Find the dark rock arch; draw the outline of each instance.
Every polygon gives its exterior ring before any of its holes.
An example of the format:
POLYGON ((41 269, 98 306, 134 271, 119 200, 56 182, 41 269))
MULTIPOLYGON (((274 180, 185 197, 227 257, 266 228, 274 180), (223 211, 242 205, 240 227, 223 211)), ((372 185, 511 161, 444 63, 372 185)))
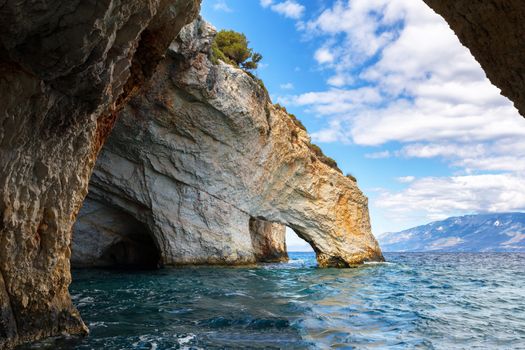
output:
POLYGON ((512 100, 521 115, 525 117, 525 51, 524 47, 525 29, 525 6, 522 0, 423 0, 447 21, 462 43, 466 46, 481 65, 487 76, 492 83, 501 89, 503 95, 512 100))

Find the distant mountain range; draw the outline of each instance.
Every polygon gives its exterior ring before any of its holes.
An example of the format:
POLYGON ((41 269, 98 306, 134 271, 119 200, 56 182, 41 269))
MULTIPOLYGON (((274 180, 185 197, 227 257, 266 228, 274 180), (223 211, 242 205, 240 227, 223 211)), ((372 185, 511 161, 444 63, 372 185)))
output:
POLYGON ((429 224, 394 233, 387 233, 378 238, 383 252, 525 252, 525 213, 503 213, 499 214, 490 214, 470 215, 458 217, 452 217, 445 220, 433 222, 429 224))

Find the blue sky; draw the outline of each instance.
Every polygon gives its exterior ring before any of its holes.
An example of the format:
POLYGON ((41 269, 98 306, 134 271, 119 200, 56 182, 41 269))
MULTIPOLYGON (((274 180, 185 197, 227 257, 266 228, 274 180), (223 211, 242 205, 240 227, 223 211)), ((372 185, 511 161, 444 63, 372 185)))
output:
MULTIPOLYGON (((350 172, 356 176, 360 187, 369 198, 373 231, 380 239, 383 232, 397 231, 450 216, 477 213, 525 210, 525 121, 511 104, 486 78, 484 73, 466 48, 461 45, 444 20, 433 12, 421 0, 352 0, 348 1, 294 0, 203 0, 202 15, 218 29, 232 29, 246 34, 252 47, 263 55, 263 63, 257 73, 264 81, 274 101, 284 105, 301 119, 318 145, 339 164, 344 173, 350 172)), ((300 242, 290 238, 291 245, 299 246, 300 242)))

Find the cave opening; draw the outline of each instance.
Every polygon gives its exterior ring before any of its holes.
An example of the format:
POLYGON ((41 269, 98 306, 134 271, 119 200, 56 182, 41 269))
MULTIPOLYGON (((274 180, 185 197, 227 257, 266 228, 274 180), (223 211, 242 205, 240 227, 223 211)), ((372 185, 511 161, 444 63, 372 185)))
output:
POLYGON ((75 268, 88 268, 92 267, 112 269, 143 270, 157 269, 160 265, 161 255, 153 234, 147 226, 132 215, 116 208, 110 207, 88 196, 79 214, 73 233, 71 265, 75 268))
POLYGON ((315 246, 312 242, 304 238, 299 229, 294 229, 284 224, 268 221, 261 217, 252 217, 249 221, 249 229, 256 261, 260 263, 265 263, 288 262, 296 257, 303 258, 310 258, 312 254, 316 255, 315 246))
POLYGON ((287 254, 290 263, 296 266, 298 264, 303 267, 317 267, 319 266, 317 258, 318 254, 314 243, 306 238, 307 236, 303 234, 299 228, 294 228, 286 226, 285 237, 287 254))
POLYGON ((160 268, 160 255, 157 247, 151 235, 146 231, 137 231, 137 233, 132 235, 127 236, 111 245, 106 248, 102 254, 101 259, 104 263, 105 267, 109 268, 133 270, 148 270, 160 268))

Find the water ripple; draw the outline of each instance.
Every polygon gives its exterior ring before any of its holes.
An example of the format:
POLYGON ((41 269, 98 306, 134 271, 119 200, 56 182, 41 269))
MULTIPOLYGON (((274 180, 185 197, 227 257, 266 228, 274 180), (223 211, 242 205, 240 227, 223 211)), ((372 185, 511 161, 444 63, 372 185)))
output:
POLYGON ((316 269, 313 254, 293 254, 289 264, 268 264, 255 268, 198 268, 166 269, 151 273, 82 270, 74 272, 74 282, 71 287, 73 299, 91 329, 91 335, 83 339, 49 340, 30 348, 76 349, 327 349, 525 349, 525 254, 393 254, 387 255, 388 263, 368 264, 358 269, 316 269))

